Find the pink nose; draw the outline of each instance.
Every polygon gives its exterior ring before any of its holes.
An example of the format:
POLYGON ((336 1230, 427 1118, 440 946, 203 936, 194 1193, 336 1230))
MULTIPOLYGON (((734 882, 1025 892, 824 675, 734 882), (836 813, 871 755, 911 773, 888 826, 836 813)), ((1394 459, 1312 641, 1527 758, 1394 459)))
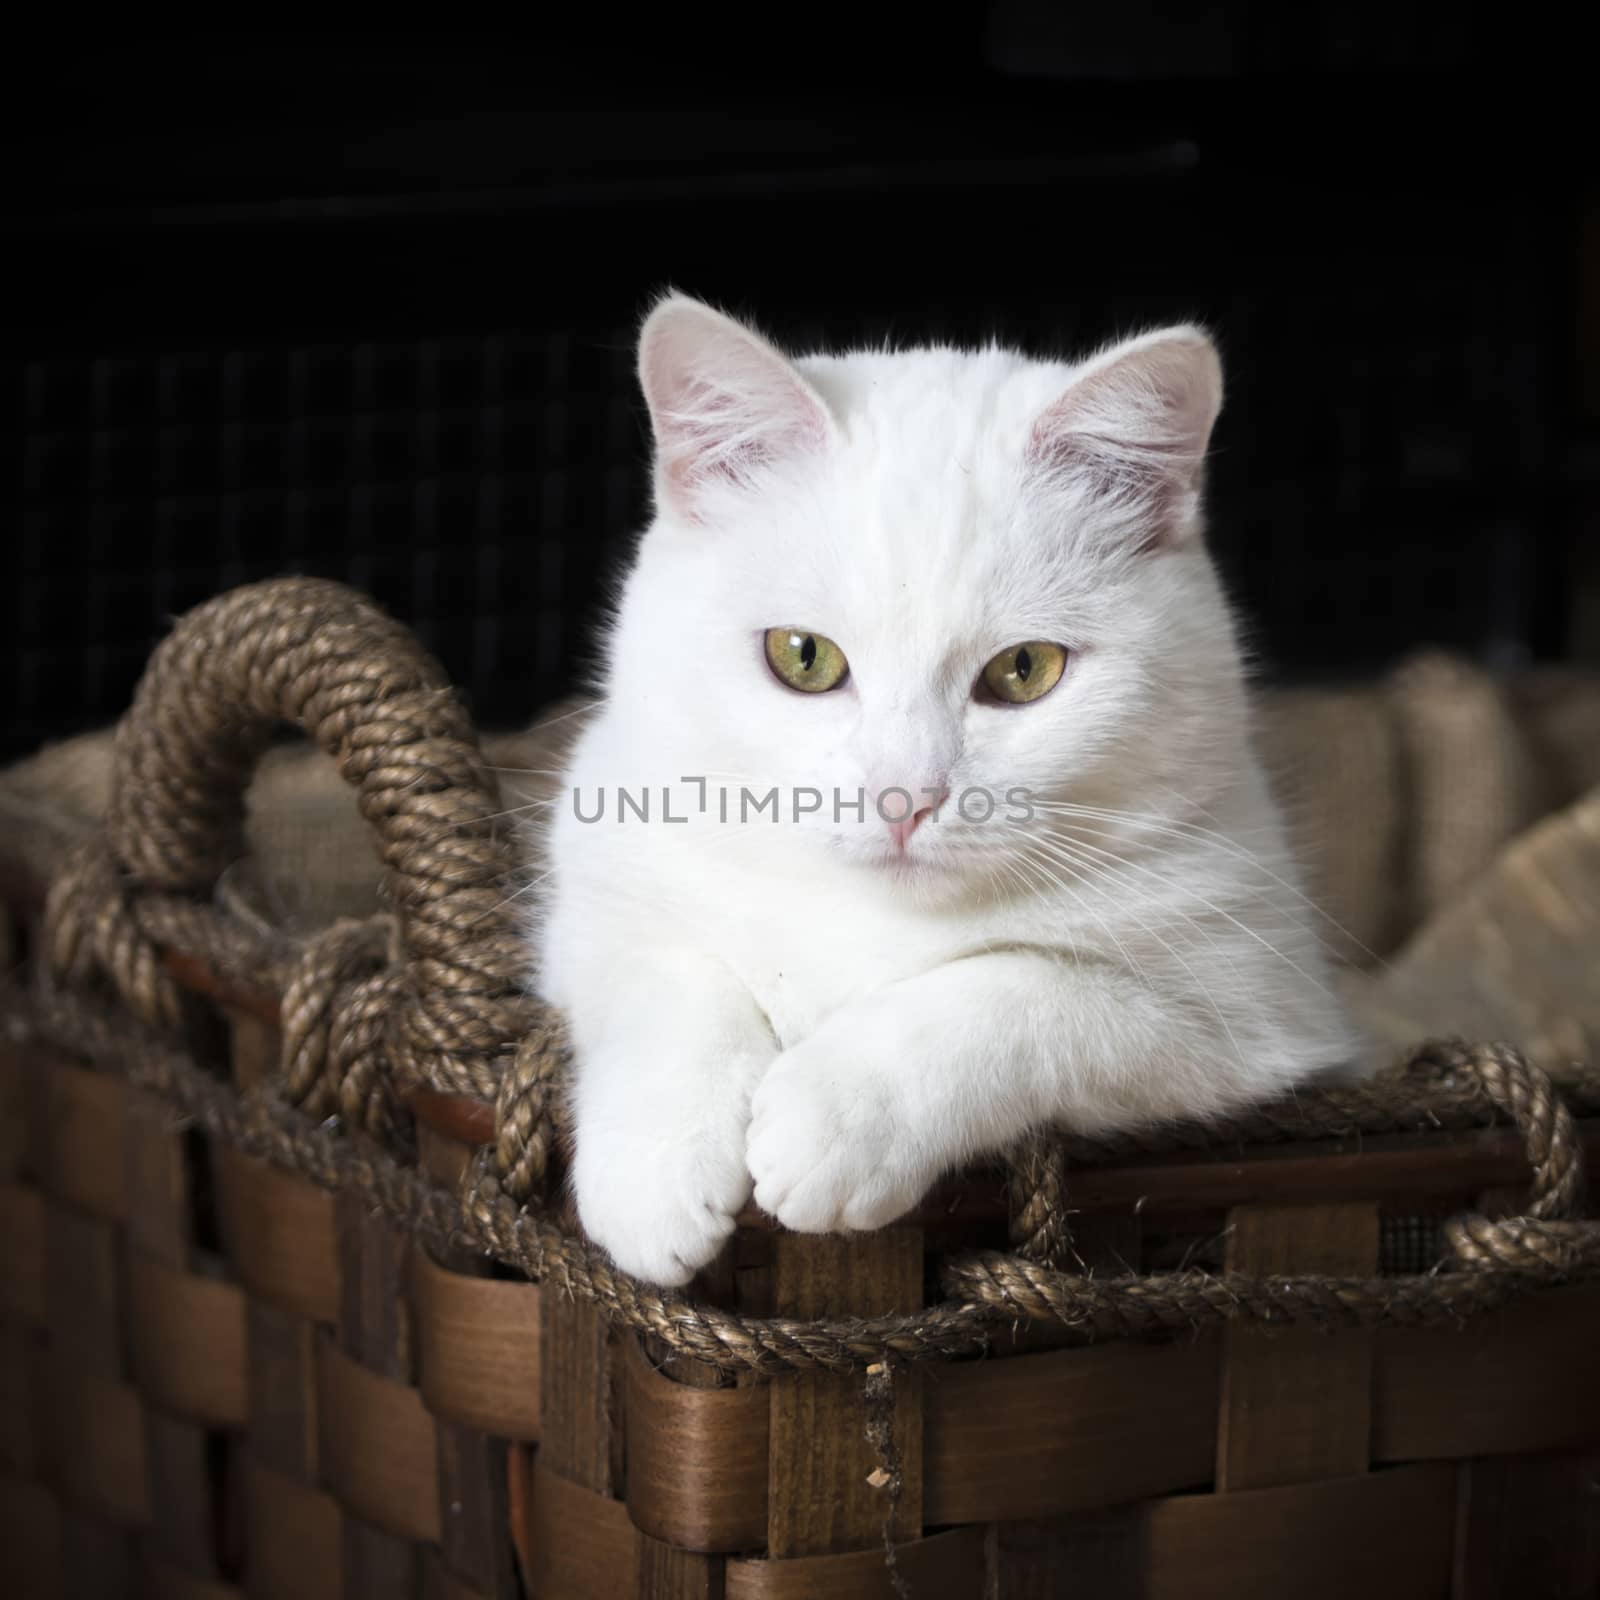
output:
POLYGON ((895 849, 903 853, 907 848, 911 838, 922 822, 932 816, 948 795, 941 792, 931 803, 922 805, 903 818, 885 822, 895 849))

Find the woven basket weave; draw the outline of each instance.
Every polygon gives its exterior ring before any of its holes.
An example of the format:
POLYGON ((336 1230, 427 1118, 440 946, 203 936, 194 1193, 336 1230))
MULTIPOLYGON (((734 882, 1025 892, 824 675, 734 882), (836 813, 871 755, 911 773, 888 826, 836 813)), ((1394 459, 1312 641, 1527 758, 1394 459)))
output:
MULTIPOLYGON (((158 654, 112 752, 86 745, 0 784, 0 876, 24 980, 8 993, 0 1058, 0 1522, 12 1592, 43 1595, 828 1596, 1589 1595, 1600 1580, 1600 1387, 1586 1380, 1600 1324, 1600 1229, 1585 1218, 1585 1154, 1600 1144, 1600 1091, 1585 1071, 1552 1081, 1513 1046, 1428 1045, 1378 1089, 1311 1095, 1216 1126, 1091 1146, 1062 1132, 948 1183, 901 1225, 849 1240, 788 1236, 750 1213, 727 1254, 683 1296, 627 1281, 581 1238, 561 1196, 563 1030, 521 991, 519 944, 503 903, 518 857, 495 767, 557 767, 561 725, 485 755, 441 672, 401 629, 348 590, 295 579, 237 592, 186 618, 158 654), (326 788, 306 804, 303 758, 269 746, 276 722, 296 722, 323 748, 377 841, 385 898, 376 912, 326 788)), ((1392 967, 1361 981, 1393 1027, 1433 1028, 1442 993, 1475 1030, 1500 1023, 1494 992, 1535 966, 1561 987, 1511 1013, 1552 1064, 1591 1027, 1593 940, 1594 806, 1579 798, 1464 889, 1450 883, 1392 967), (1533 959, 1553 926, 1566 941, 1564 964, 1533 959), (1489 916, 1522 954, 1490 959, 1489 916)), ((1539 811, 1525 795, 1444 863, 1495 852, 1539 811)), ((1385 691, 1402 729, 1438 673, 1385 691)))

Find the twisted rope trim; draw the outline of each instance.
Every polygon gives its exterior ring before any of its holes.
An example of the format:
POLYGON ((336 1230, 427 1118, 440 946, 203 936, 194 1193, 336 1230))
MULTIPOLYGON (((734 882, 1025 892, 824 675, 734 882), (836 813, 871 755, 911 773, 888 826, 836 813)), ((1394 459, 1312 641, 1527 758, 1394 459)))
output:
MULTIPOLYGON (((1143 1277, 1080 1277, 1025 1258, 984 1251, 959 1252, 944 1263, 941 1280, 950 1299, 909 1315, 817 1321, 746 1317, 652 1288, 617 1270, 597 1249, 512 1199, 495 1171, 493 1150, 481 1152, 457 1195, 435 1185, 419 1170, 307 1119, 270 1090, 239 1095, 149 1028, 100 1013, 49 988, 29 998, 10 990, 3 1005, 11 1032, 93 1060, 172 1103, 187 1119, 245 1153, 335 1190, 355 1189, 403 1228, 440 1247, 480 1251, 547 1285, 596 1305, 611 1321, 652 1334, 679 1354, 721 1367, 767 1374, 796 1370, 858 1371, 882 1362, 944 1359, 982 1351, 997 1324, 1022 1318, 1052 1323, 1084 1342, 1196 1329, 1229 1321, 1326 1327, 1456 1324, 1532 1290, 1600 1275, 1600 1224, 1521 1217, 1498 1223, 1477 1215, 1458 1220, 1459 1270, 1392 1278, 1269 1277, 1184 1272, 1143 1277)), ((1550 1095, 1549 1136, 1530 1134, 1530 1143, 1548 1144, 1552 1161, 1581 1164, 1567 1107, 1550 1095)), ((1565 1195, 1571 1185, 1552 1168, 1544 1192, 1565 1195)), ((1519 1105, 1543 1105, 1546 1098, 1510 1092, 1519 1105)), ((1516 1053, 1499 1051, 1491 1079, 1516 1053)))

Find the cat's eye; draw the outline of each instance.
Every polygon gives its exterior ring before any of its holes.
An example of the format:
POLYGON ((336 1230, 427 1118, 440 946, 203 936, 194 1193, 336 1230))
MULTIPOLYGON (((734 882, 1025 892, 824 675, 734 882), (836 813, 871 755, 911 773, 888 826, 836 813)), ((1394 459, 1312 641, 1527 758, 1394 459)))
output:
POLYGON ((986 665, 982 674, 982 687, 996 700, 1012 704, 1024 704, 1040 699, 1054 688, 1062 676, 1067 660, 1067 651, 1061 646, 1047 642, 1031 641, 1004 649, 986 665))
POLYGON ((848 675, 848 662, 839 647, 825 636, 794 627, 780 627, 767 630, 765 637, 765 652, 768 663, 775 676, 788 687, 804 693, 820 693, 839 687, 848 675))

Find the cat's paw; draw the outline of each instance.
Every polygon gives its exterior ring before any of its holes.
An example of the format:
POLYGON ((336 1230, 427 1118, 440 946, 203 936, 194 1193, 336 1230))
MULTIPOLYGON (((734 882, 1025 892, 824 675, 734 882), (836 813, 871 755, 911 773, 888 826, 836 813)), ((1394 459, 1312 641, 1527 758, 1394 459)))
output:
POLYGON ((744 1161, 742 1124, 718 1129, 654 1127, 581 1139, 573 1170, 573 1185, 580 1219, 589 1237, 604 1248, 623 1271, 658 1286, 681 1286, 715 1258, 735 1227, 735 1217, 750 1195, 751 1181, 744 1161))
POLYGON ((797 1232, 819 1233, 874 1229, 895 1220, 916 1204, 937 1173, 928 1170, 899 1119, 875 1062, 843 1058, 816 1036, 780 1055, 755 1092, 746 1154, 757 1204, 786 1227, 797 1232))

